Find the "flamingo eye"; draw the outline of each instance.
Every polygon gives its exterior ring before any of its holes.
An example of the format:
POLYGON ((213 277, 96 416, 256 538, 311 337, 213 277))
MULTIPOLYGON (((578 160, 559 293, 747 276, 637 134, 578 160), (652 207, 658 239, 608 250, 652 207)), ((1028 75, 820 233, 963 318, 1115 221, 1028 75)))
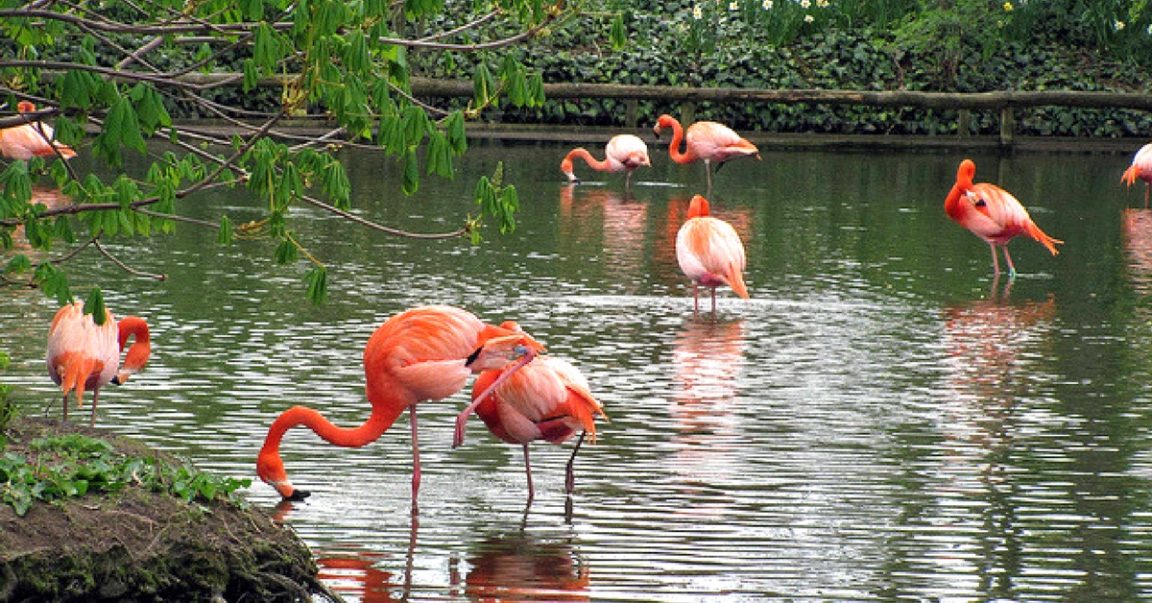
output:
POLYGON ((527 355, 528 351, 527 347, 522 344, 514 346, 513 350, 516 355, 520 356, 527 355))
POLYGON ((975 203, 975 207, 984 207, 987 205, 985 200, 981 198, 978 198, 975 203))

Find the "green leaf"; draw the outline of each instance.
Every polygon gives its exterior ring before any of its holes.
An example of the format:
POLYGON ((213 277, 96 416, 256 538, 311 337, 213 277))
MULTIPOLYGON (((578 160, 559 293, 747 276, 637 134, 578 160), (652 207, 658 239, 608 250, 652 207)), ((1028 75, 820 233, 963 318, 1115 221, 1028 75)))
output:
POLYGON ((62 305, 71 302, 72 296, 66 275, 49 262, 45 262, 38 265, 34 273, 33 280, 39 285, 46 295, 53 297, 62 305))
POLYGON ((490 71, 485 63, 481 63, 476 68, 473 76, 474 98, 476 107, 482 107, 490 103, 495 92, 496 88, 495 80, 490 71))
POLYGON ((402 189, 405 195, 412 195, 418 190, 419 184, 419 167, 415 152, 410 150, 403 155, 404 167, 402 189))
POLYGON ((462 111, 456 110, 451 113, 446 120, 445 127, 449 144, 454 155, 459 156, 466 152, 468 147, 465 129, 464 116, 462 111))
POLYGON ((99 326, 104 324, 108 317, 107 311, 100 287, 95 287, 89 294, 84 303, 84 313, 92 315, 94 323, 99 326))
POLYGON ((23 254, 18 254, 10 260, 4 270, 5 273, 14 274, 18 274, 26 272, 32 269, 31 263, 27 255, 23 254))
POLYGON ((617 51, 621 51, 625 49, 627 45, 627 35, 625 29, 623 17, 623 13, 617 13, 613 19, 610 32, 610 39, 613 50, 617 51))
POLYGON ((230 245, 234 240, 234 231, 233 226, 227 215, 221 217, 220 225, 218 233, 217 242, 220 245, 230 245))
POLYGON ((426 169, 428 174, 433 174, 441 176, 445 178, 452 178, 454 174, 452 163, 452 150, 446 136, 440 132, 436 131, 429 136, 429 142, 426 154, 426 169))
POLYGON ((287 264, 295 262, 298 258, 298 248, 292 241, 285 239, 280 242, 275 252, 275 262, 282 264, 287 264))
POLYGON ((318 305, 325 301, 327 292, 327 274, 326 267, 322 266, 316 266, 306 275, 307 289, 307 296, 311 302, 318 305))

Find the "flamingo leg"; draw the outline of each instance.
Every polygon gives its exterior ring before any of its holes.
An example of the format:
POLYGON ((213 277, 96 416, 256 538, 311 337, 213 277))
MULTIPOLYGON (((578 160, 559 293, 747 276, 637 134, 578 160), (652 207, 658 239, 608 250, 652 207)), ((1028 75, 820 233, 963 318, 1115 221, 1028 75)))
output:
POLYGON ((704 162, 707 179, 707 184, 706 188, 708 197, 711 198, 712 194, 712 172, 710 160, 705 159, 704 162))
POLYGON ((527 503, 530 504, 534 498, 534 489, 529 456, 529 445, 527 442, 523 444, 524 459, 528 491, 527 503))
POLYGON ((412 481, 412 500, 411 507, 413 516, 417 513, 418 507, 418 494, 421 478, 417 423, 416 406, 412 404, 409 409, 413 464, 412 481))
POLYGON ((1152 195, 1152 182, 1146 183, 1145 200, 1145 209, 1149 208, 1150 195, 1152 195))
POLYGON ((626 170, 625 191, 630 192, 631 183, 630 183, 632 172, 631 170, 626 170))
POLYGON ((1000 274, 1000 270, 998 256, 995 245, 989 242, 993 261, 994 275, 998 277, 1000 274))
POLYGON ((1007 247, 1006 244, 1003 248, 1003 252, 1006 260, 1009 267, 1008 274, 1010 279, 1014 279, 1016 275, 1016 271, 1012 260, 1007 247))
POLYGON ((716 287, 711 287, 711 303, 712 313, 715 314, 716 310, 716 287))
POLYGON ((99 395, 99 389, 95 389, 93 392, 93 396, 91 412, 90 419, 90 428, 95 426, 97 407, 99 395))
POLYGON ((63 421, 67 423, 68 417, 68 397, 65 393, 62 399, 63 415, 63 421))
POLYGON ((694 312, 694 315, 698 314, 699 310, 698 305, 698 286, 694 281, 693 286, 694 312))
POLYGON ((565 490, 568 495, 572 494, 574 490, 574 461, 579 450, 585 438, 586 432, 581 432, 580 436, 576 443, 574 450, 566 466, 565 490))

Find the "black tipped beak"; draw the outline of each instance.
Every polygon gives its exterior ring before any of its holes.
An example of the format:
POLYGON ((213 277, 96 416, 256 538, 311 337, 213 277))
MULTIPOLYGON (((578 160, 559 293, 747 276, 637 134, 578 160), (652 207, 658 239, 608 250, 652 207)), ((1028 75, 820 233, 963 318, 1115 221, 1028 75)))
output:
POLYGON ((111 383, 118 386, 121 385, 121 380, 120 382, 119 376, 114 376, 112 380, 111 379, 111 383))
POLYGON ((465 363, 465 367, 470 367, 478 358, 482 350, 482 347, 478 347, 477 349, 468 356, 465 363))
POLYGON ((284 500, 296 502, 302 501, 311 495, 310 491, 299 489, 294 489, 290 496, 284 498, 284 500))

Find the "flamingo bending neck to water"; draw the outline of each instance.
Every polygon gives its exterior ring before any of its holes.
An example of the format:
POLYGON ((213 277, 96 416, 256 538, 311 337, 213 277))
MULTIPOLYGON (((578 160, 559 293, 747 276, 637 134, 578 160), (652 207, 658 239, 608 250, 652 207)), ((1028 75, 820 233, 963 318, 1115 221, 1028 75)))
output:
POLYGON ((679 121, 667 114, 658 117, 654 132, 658 138, 664 128, 672 127, 673 133, 669 148, 670 158, 680 165, 702 160, 705 165, 707 177, 707 192, 711 195, 712 185, 712 172, 711 165, 715 162, 717 172, 723 163, 735 158, 750 157, 760 160, 758 149, 754 144, 742 137, 725 125, 711 121, 699 121, 690 125, 685 132, 679 121), (683 140, 685 144, 685 150, 681 152, 680 147, 683 140))
POLYGON ((151 349, 148 325, 141 317, 129 316, 117 322, 106 309, 103 324, 97 325, 92 316, 84 314, 82 302, 78 301, 60 308, 54 317, 49 330, 46 361, 49 375, 63 392, 63 419, 68 420, 68 394, 74 392, 77 405, 82 405, 85 390, 93 390, 90 424, 94 426, 100 389, 109 383, 120 385, 145 366, 149 358, 151 349), (133 341, 121 366, 120 355, 130 337, 133 341))
POLYGON ((412 484, 412 512, 416 512, 421 473, 415 409, 418 402, 446 398, 463 388, 469 375, 490 369, 507 368, 509 376, 544 350, 543 346, 525 333, 485 324, 469 312, 452 306, 427 306, 410 309, 390 318, 373 333, 364 349, 364 366, 367 383, 366 391, 372 412, 363 424, 354 428, 341 428, 331 423, 316 410, 302 406, 295 406, 282 413, 272 424, 257 458, 257 473, 262 480, 271 485, 287 500, 301 500, 310 493, 296 488, 289 482, 279 450, 283 435, 294 426, 304 425, 331 444, 346 447, 361 447, 378 439, 396 420, 405 409, 409 410, 413 461, 412 484))
POLYGON ((579 181, 574 172, 574 159, 582 159, 591 169, 602 172, 613 173, 626 172, 626 190, 630 190, 630 180, 633 171, 641 166, 650 167, 650 161, 647 147, 643 140, 636 136, 628 134, 621 134, 611 138, 605 148, 605 159, 597 160, 585 149, 581 147, 575 148, 567 154, 560 164, 560 169, 567 177, 570 183, 578 183, 579 181))
POLYGON ((955 183, 945 199, 944 210, 951 219, 990 244, 995 275, 1000 275, 1000 269, 996 248, 1001 247, 1009 267, 1009 276, 1013 278, 1017 274, 1006 245, 1019 234, 1026 234, 1046 247, 1053 256, 1059 254, 1055 246, 1064 242, 1048 235, 1037 226, 1021 203, 1011 194, 998 186, 988 183, 972 183, 976 168, 973 160, 965 159, 959 165, 955 183))

